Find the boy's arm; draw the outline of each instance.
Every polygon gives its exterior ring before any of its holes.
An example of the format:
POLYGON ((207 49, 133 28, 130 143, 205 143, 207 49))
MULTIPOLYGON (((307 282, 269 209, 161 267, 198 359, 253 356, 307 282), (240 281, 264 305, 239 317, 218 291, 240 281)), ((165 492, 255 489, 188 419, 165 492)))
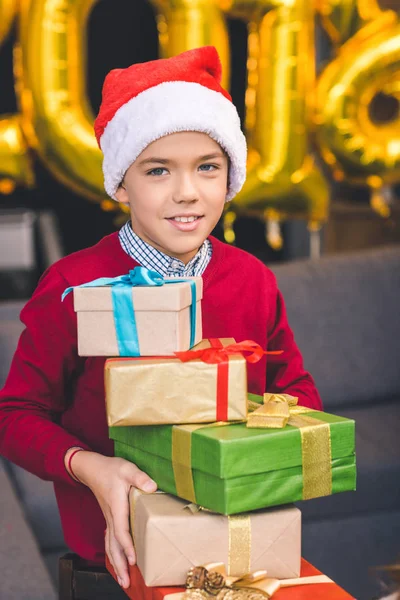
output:
POLYGON ((21 336, 5 386, 0 392, 0 454, 43 479, 67 482, 74 486, 86 485, 91 489, 99 504, 107 524, 105 544, 106 552, 118 575, 121 585, 129 587, 127 556, 134 565, 135 555, 132 539, 129 532, 129 514, 128 491, 133 486, 149 492, 156 491, 157 485, 133 464, 123 459, 105 456, 93 451, 81 440, 70 434, 56 423, 61 413, 67 408, 68 400, 67 390, 82 367, 85 359, 77 356, 77 345, 76 318, 70 296, 61 304, 61 294, 69 284, 56 269, 52 267, 42 278, 33 296, 21 313, 21 320, 27 326, 21 336), (88 451, 73 453, 78 447, 88 451))
POLYGON ((298 404, 322 411, 322 403, 313 379, 309 373, 304 370, 302 356, 295 342, 293 334, 288 323, 284 301, 281 292, 276 289, 276 306, 268 334, 268 350, 284 350, 283 354, 275 356, 267 356, 267 392, 276 393, 286 393, 298 397, 298 404))
POLYGON ((66 471, 64 464, 64 456, 69 447, 78 446, 91 450, 83 441, 70 434, 56 423, 59 416, 66 408, 66 389, 82 360, 77 356, 76 327, 76 320, 71 301, 61 303, 61 295, 68 284, 55 267, 51 267, 42 278, 34 294, 21 313, 21 320, 26 326, 20 338, 5 386, 0 392, 0 454, 29 471, 44 479, 67 481, 73 485, 77 485, 66 471))

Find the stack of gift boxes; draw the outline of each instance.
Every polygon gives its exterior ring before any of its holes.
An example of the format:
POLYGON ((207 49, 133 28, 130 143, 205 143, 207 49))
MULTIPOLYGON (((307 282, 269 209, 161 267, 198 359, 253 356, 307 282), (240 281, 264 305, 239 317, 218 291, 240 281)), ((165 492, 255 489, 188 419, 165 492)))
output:
POLYGON ((130 522, 140 571, 147 586, 184 586, 190 567, 222 562, 228 576, 238 577, 263 569, 270 577, 283 580, 300 576, 301 544, 301 513, 292 502, 355 489, 354 421, 298 406, 291 396, 267 394, 263 397, 247 393, 247 360, 255 362, 266 354, 257 344, 229 339, 202 340, 201 310, 202 278, 165 280, 151 271, 137 268, 127 276, 74 288, 74 304, 78 320, 78 351, 81 356, 110 356, 105 364, 105 388, 109 433, 115 444, 115 455, 134 462, 156 482, 161 493, 144 494, 132 489, 130 496, 131 517, 130 522))

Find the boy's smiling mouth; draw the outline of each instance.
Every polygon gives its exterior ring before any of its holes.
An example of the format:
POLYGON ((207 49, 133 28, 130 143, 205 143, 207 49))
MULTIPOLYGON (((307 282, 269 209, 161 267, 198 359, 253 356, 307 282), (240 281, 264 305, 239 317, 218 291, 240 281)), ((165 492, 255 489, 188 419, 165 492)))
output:
POLYGON ((190 214, 192 215, 177 215, 172 217, 168 217, 167 220, 178 229, 181 231, 192 231, 196 229, 199 223, 204 216, 205 215, 196 215, 190 214))
POLYGON ((180 216, 170 217, 169 219, 175 220, 175 221, 187 223, 188 222, 192 222, 202 217, 201 215, 184 215, 180 216))

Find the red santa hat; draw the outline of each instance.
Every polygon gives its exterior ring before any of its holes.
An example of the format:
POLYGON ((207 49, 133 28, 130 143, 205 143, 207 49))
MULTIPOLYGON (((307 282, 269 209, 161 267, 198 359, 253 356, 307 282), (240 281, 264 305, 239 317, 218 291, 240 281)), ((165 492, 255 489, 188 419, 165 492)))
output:
POLYGON ((113 198, 128 168, 148 145, 158 139, 172 133, 186 131, 205 132, 226 151, 230 159, 230 165, 227 200, 233 198, 240 190, 245 180, 247 151, 245 137, 241 131, 239 116, 228 92, 221 87, 221 64, 215 47, 209 46, 188 51, 174 57, 133 65, 125 69, 113 69, 106 77, 103 88, 102 104, 94 125, 97 140, 104 156, 103 165, 104 183, 107 193, 113 198))

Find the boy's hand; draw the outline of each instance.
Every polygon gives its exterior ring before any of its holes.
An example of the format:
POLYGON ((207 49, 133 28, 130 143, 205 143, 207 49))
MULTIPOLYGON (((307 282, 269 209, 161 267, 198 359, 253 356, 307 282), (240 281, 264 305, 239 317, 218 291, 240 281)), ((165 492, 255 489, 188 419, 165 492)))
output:
MULTIPOLYGON (((134 464, 121 458, 107 457, 97 453, 82 450, 74 455, 71 466, 74 474, 82 483, 89 487, 97 499, 106 521, 105 548, 108 557, 117 575, 119 584, 126 589, 130 585, 127 562, 131 565, 135 565, 136 557, 133 542, 129 529, 129 506, 128 497, 129 491, 132 486, 146 492, 154 492, 157 488, 156 483, 151 479, 134 464)), ((70 449, 65 455, 65 463, 68 464, 69 454, 74 449, 70 449)))

